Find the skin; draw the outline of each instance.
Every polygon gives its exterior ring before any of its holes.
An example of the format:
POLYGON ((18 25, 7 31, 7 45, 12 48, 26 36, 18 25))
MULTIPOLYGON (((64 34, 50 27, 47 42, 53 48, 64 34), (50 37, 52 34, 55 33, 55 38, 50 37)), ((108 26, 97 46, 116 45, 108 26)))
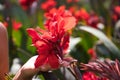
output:
POLYGON ((7 31, 3 24, 0 22, 0 80, 5 80, 5 73, 8 73, 9 71, 9 63, 8 60, 9 62, 8 58, 9 60, 8 55, 8 42, 7 31))
POLYGON ((35 68, 34 63, 37 57, 38 56, 34 56, 28 60, 16 74, 13 79, 14 80, 32 80, 33 76, 39 72, 41 70, 39 68, 35 68))
MULTIPOLYGON (((8 73, 9 71, 9 63, 8 48, 8 38, 7 31, 4 25, 0 22, 0 80, 5 80, 5 73, 8 73)), ((37 57, 38 56, 34 56, 28 60, 20 69, 16 74, 13 79, 14 80, 32 80, 32 77, 40 71, 42 70, 39 68, 35 68, 34 64, 37 57)))
POLYGON ((21 68, 16 74, 13 79, 14 80, 32 80, 33 76, 39 73, 40 71, 45 72, 51 70, 52 70, 50 66, 47 64, 37 68, 35 68, 34 64, 38 56, 38 55, 31 57, 21 68))

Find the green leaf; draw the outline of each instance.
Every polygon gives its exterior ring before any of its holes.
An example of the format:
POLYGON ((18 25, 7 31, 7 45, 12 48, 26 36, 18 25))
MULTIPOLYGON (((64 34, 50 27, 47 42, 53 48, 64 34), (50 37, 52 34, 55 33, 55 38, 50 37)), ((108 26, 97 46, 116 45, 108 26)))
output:
POLYGON ((14 44, 18 46, 20 46, 21 34, 19 30, 17 31, 13 30, 12 37, 13 35, 14 44))
POLYGON ((105 34, 97 29, 93 28, 89 26, 80 26, 79 29, 85 31, 89 32, 90 33, 100 39, 109 50, 114 56, 120 60, 120 51, 119 50, 113 42, 109 39, 107 37, 105 34))
POLYGON ((25 26, 21 28, 25 28, 25 29, 29 27, 30 27, 30 23, 29 19, 27 15, 19 6, 15 5, 13 5, 11 11, 12 9, 12 16, 21 22, 22 22, 22 25, 25 26))
POLYGON ((39 10, 36 15, 37 15, 37 23, 39 27, 44 28, 44 24, 43 24, 45 20, 44 21, 44 16, 41 16, 45 14, 40 10, 39 10))
POLYGON ((80 44, 82 42, 78 43, 71 51, 70 54, 73 58, 77 59, 80 64, 80 62, 87 63, 88 63, 88 62, 90 58, 89 54, 85 51, 88 51, 82 46, 84 45, 80 44))
POLYGON ((35 47, 30 45, 32 45, 32 43, 31 39, 32 38, 28 37, 27 44, 26 43, 27 49, 30 53, 32 55, 36 55, 37 52, 35 47))

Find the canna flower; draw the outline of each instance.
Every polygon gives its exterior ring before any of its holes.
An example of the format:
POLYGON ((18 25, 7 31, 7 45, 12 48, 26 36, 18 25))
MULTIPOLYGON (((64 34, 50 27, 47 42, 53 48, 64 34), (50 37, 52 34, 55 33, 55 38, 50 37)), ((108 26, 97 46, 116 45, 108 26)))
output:
POLYGON ((4 20, 3 25, 7 28, 8 27, 8 23, 5 21, 4 20))
POLYGON ((76 3, 80 1, 78 0, 67 0, 67 3, 71 3, 75 2, 76 3))
MULTIPOLYGON (((47 13, 45 13, 45 18, 46 16, 47 20, 45 24, 45 27, 50 30, 51 30, 51 31, 55 29, 49 29, 52 28, 56 28, 53 26, 51 26, 51 21, 52 23, 55 22, 60 26, 63 26, 63 24, 65 24, 64 27, 60 27, 62 28, 59 27, 58 29, 59 31, 56 32, 61 33, 62 33, 62 34, 66 31, 70 30, 74 27, 76 23, 76 19, 72 16, 72 13, 66 10, 65 11, 65 6, 60 6, 59 9, 54 8, 52 9, 47 13), (63 29, 64 30, 60 32, 60 29, 62 29, 63 28, 63 29), (64 22, 63 20, 64 18, 64 22), (59 23, 60 21, 60 25, 59 23), (52 27, 49 27, 50 26, 52 27)), ((56 25, 55 23, 54 25, 56 25)))
MULTIPOLYGON (((32 42, 33 46, 35 46, 37 50, 39 56, 38 56, 36 60, 35 65, 36 68, 39 67, 43 69, 43 68, 47 67, 48 69, 43 70, 46 71, 50 69, 55 69, 59 68, 62 62, 63 58, 64 54, 65 55, 69 45, 69 39, 70 35, 69 30, 70 30, 75 26, 76 22, 75 18, 71 16, 67 17, 66 16, 62 16, 61 14, 56 12, 56 13, 51 14, 51 15, 55 15, 48 18, 47 16, 47 20, 45 26, 45 30, 38 28, 34 29, 32 28, 28 28, 27 31, 31 38, 32 38, 32 42)), ((65 13, 62 14, 65 15, 65 13)))
POLYGON ((115 6, 113 10, 112 17, 114 23, 116 23, 116 20, 117 22, 120 18, 120 6, 115 6))
POLYGON ((35 0, 18 0, 20 4, 23 9, 24 10, 28 10, 34 1, 37 1, 35 0))
POLYGON ((70 6, 68 10, 73 14, 75 13, 76 9, 76 7, 75 6, 71 6, 71 8, 70 6))
POLYGON ((83 73, 83 74, 82 78, 83 76, 83 80, 109 80, 106 78, 97 76, 97 75, 92 72, 87 72, 83 73))
POLYGON ((79 20, 82 21, 87 21, 88 20, 90 16, 87 11, 83 8, 79 9, 81 10, 76 11, 74 15, 75 15, 76 18, 79 22, 79 20))
POLYGON ((42 7, 40 8, 46 11, 50 11, 49 10, 56 6, 56 1, 54 0, 46 0, 46 1, 42 3, 40 7, 42 7))
POLYGON ((87 25, 92 26, 90 27, 98 28, 97 24, 103 21, 93 12, 91 12, 89 19, 87 21, 87 25))
POLYGON ((90 72, 87 72, 83 73, 83 77, 82 75, 83 79, 84 80, 98 80, 98 78, 94 73, 90 72))
MULTIPOLYGON (((22 23, 20 22, 15 21, 17 20, 12 20, 12 25, 13 29, 17 31, 18 30, 22 27, 22 23)), ((3 22, 4 26, 7 28, 8 27, 8 23, 6 22, 7 21, 3 22)))
POLYGON ((102 22, 103 24, 103 20, 102 20, 93 12, 90 13, 90 14, 83 8, 82 8, 79 10, 75 12, 74 11, 73 7, 72 9, 71 7, 70 11, 73 12, 73 13, 77 20, 77 22, 81 21, 86 25, 88 25, 95 28, 98 28, 98 23, 102 22))
POLYGON ((120 6, 116 6, 114 9, 115 13, 119 15, 120 15, 120 6))
POLYGON ((89 56, 90 54, 91 59, 96 59, 97 57, 97 55, 94 49, 92 48, 91 47, 88 51, 89 56))
POLYGON ((18 22, 17 22, 14 20, 12 20, 12 23, 13 29, 17 31, 18 30, 22 27, 22 23, 18 22))

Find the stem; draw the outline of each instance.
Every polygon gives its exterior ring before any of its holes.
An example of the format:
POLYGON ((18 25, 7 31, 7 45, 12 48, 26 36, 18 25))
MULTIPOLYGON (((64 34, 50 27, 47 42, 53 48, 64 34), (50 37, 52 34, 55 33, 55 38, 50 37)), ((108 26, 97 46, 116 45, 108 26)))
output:
POLYGON ((54 72, 41 72, 45 79, 46 80, 58 80, 58 78, 52 73, 54 72))
POLYGON ((72 62, 74 63, 71 63, 70 67, 72 68, 69 68, 69 69, 74 76, 75 76, 76 80, 82 80, 82 76, 79 69, 78 70, 77 62, 72 62))
POLYGON ((63 72, 64 80, 67 80, 65 76, 66 72, 65 67, 63 67, 63 72))
POLYGON ((73 69, 69 68, 68 69, 75 78, 76 74, 74 73, 73 69))
POLYGON ((75 70, 77 80, 82 80, 82 76, 80 72, 80 71, 77 66, 74 66, 74 72, 75 70))
POLYGON ((12 80, 11 76, 9 74, 5 73, 5 77, 6 75, 5 80, 12 80))
POLYGON ((24 54, 30 58, 31 57, 33 56, 28 52, 25 50, 21 48, 17 48, 17 52, 18 51, 24 54))

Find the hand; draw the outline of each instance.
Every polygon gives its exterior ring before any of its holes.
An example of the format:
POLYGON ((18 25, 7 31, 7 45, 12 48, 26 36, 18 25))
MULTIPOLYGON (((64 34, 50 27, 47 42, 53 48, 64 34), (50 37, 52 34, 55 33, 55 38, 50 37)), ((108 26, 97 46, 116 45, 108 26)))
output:
POLYGON ((33 76, 39 72, 41 70, 39 68, 35 68, 34 63, 37 57, 38 56, 34 56, 28 60, 21 68, 17 73, 13 79, 14 80, 32 80, 33 76))
POLYGON ((5 73, 8 73, 9 71, 9 64, 8 51, 8 38, 7 31, 4 25, 0 22, 0 80, 5 80, 5 73))

